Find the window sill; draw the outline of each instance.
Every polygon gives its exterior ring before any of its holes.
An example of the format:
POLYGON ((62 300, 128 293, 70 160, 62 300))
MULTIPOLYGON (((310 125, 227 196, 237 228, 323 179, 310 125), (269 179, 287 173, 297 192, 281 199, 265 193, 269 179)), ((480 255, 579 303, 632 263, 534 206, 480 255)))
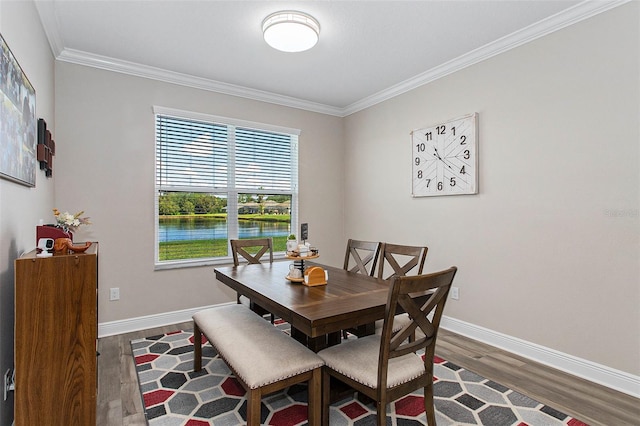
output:
MULTIPOLYGON (((154 271, 170 270, 177 269, 197 267, 220 266, 228 266, 233 264, 233 260, 232 257, 226 257, 222 258, 217 258, 197 259, 185 260, 169 261, 157 263, 154 264, 154 271)), ((286 260, 285 252, 274 253, 274 261, 282 260, 286 260)))

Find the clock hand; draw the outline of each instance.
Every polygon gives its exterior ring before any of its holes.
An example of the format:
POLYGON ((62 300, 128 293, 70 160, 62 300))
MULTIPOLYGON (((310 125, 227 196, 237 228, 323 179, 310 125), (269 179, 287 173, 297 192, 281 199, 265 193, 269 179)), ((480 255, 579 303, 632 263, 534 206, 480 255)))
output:
POLYGON ((448 167, 451 169, 453 168, 441 157, 440 156, 436 147, 434 147, 435 154, 434 155, 448 167))
POLYGON ((442 159, 440 156, 436 147, 434 147, 435 155, 439 160, 443 160, 442 159))

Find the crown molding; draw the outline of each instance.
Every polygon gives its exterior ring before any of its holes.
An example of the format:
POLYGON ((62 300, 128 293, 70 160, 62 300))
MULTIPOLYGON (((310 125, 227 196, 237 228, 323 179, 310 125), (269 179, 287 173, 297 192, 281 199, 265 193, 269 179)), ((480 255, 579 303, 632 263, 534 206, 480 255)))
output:
POLYGON ((407 80, 356 102, 343 109, 343 116, 347 116, 439 79, 455 72, 530 42, 626 3, 632 0, 619 0, 603 1, 585 0, 575 6, 515 32, 499 39, 407 80))
POLYGON ((194 76, 131 62, 71 49, 64 49, 56 59, 62 61, 101 69, 185 86, 198 89, 250 99, 330 115, 341 116, 343 111, 339 108, 264 91, 194 76))
POLYGON ((64 44, 59 32, 59 24, 55 10, 55 6, 53 1, 34 1, 35 5, 52 52, 55 59, 59 56, 63 49, 64 44))
POLYGON ((274 104, 333 116, 344 117, 365 109, 439 79, 460 70, 579 22, 629 2, 630 0, 586 0, 571 8, 538 22, 418 75, 342 108, 273 93, 166 70, 72 49, 66 49, 59 33, 54 2, 35 2, 46 35, 53 53, 57 60, 185 86, 274 104))

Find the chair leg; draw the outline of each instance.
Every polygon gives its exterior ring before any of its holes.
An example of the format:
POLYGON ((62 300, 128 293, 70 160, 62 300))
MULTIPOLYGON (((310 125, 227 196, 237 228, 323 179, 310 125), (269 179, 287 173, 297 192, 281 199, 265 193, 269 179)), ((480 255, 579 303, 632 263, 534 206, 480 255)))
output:
POLYGON ((386 402, 384 401, 378 401, 376 402, 377 412, 377 426, 386 426, 387 422, 386 421, 386 402))
POLYGON ((200 329, 194 320, 193 326, 194 334, 194 371, 196 372, 201 370, 202 366, 202 334, 200 329))
POLYGON ((433 399, 433 385, 429 385, 424 388, 424 402, 427 424, 429 426, 436 426, 435 413, 435 409, 433 399))
POLYGON ((322 367, 322 413, 321 418, 323 426, 329 426, 330 402, 330 385, 331 377, 326 368, 327 367, 322 367))
POLYGON ((261 393, 259 389, 250 389, 247 393, 247 426, 260 426, 261 416, 261 393))
POLYGON ((322 368, 317 368, 313 370, 311 379, 308 382, 308 422, 309 426, 320 426, 321 422, 323 406, 322 405, 322 394, 323 390, 322 385, 322 368))

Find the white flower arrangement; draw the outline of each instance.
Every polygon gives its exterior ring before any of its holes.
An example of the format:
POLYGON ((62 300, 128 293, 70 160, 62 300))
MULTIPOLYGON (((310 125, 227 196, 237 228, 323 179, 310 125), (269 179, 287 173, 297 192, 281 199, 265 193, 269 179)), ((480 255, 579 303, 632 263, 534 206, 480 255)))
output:
POLYGON ((56 226, 60 228, 65 232, 69 232, 70 231, 75 232, 80 225, 86 225, 91 224, 88 217, 80 217, 85 211, 80 211, 74 215, 67 212, 61 213, 58 209, 54 208, 53 212, 56 219, 56 226))

